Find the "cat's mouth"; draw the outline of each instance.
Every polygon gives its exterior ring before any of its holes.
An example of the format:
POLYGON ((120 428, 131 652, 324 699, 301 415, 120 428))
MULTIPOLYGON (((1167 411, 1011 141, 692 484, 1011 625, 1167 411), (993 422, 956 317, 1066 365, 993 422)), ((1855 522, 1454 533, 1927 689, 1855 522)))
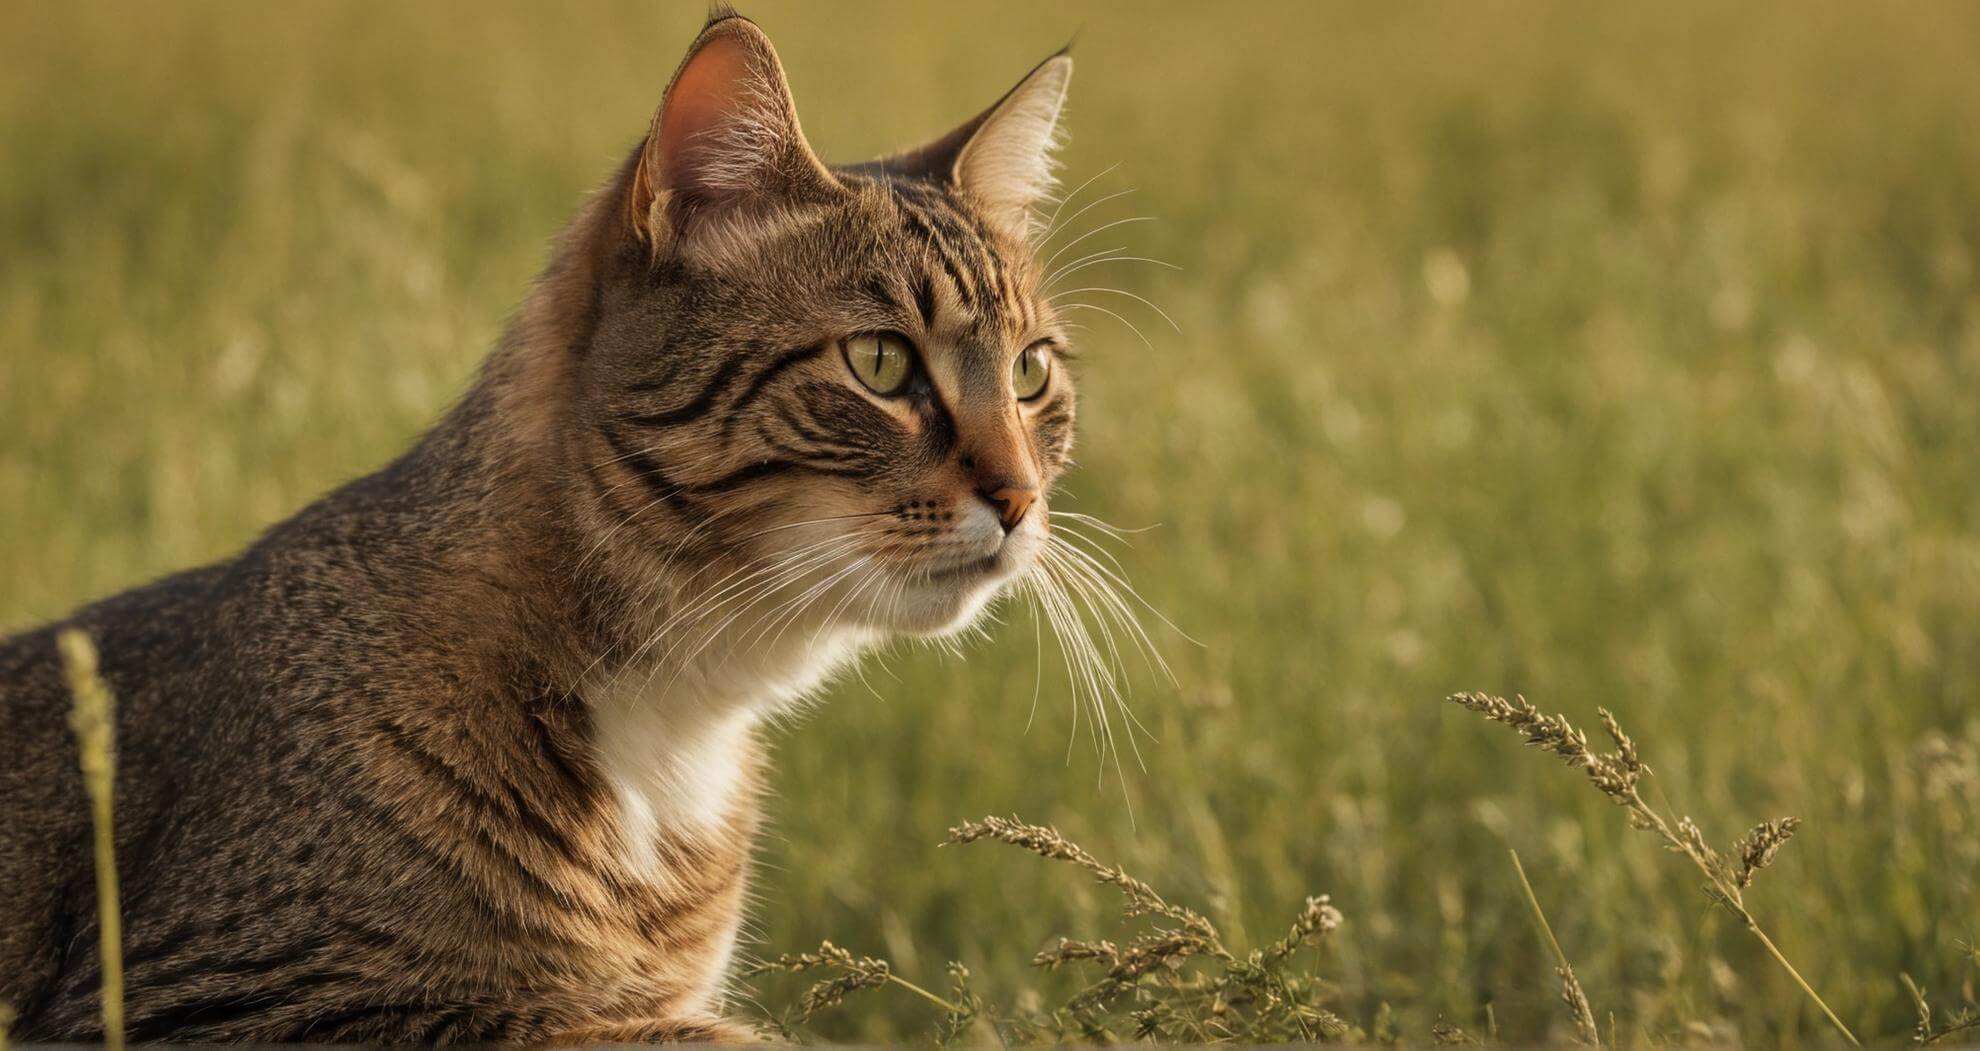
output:
POLYGON ((1027 532, 1020 531, 970 551, 949 550, 904 569, 904 580, 883 601, 884 611, 877 611, 886 627, 895 632, 928 637, 947 636, 968 626, 1005 585, 1028 569, 1037 545, 1027 532))
POLYGON ((973 554, 959 558, 947 559, 931 565, 921 571, 922 577, 927 583, 940 586, 972 586, 1000 581, 1027 567, 1034 544, 1023 533, 1013 533, 986 554, 973 554))
POLYGON ((1006 560, 1002 548, 998 552, 988 555, 938 567, 929 571, 928 576, 931 581, 949 581, 972 580, 998 572, 1004 567, 1006 560))

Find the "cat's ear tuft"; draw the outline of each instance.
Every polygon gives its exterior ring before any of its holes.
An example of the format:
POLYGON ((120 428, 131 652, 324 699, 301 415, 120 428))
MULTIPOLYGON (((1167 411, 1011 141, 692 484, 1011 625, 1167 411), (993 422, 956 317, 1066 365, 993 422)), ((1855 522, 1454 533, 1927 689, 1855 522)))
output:
POLYGON ((719 12, 701 33, 671 81, 643 144, 627 204, 632 228, 652 247, 687 231, 706 214, 756 205, 813 200, 838 188, 836 182, 805 141, 781 64, 767 37, 753 22, 729 12, 719 12))
POLYGON ((1072 59, 1063 49, 1040 64, 994 105, 932 143, 876 161, 867 167, 901 177, 947 181, 973 198, 991 219, 1019 236, 1028 236, 1035 228, 1035 206, 1051 196, 1056 184, 1054 151, 1061 139, 1060 117, 1072 70, 1072 59))
POLYGON ((1064 49, 1039 64, 993 106, 933 142, 872 163, 870 167, 899 176, 945 180, 975 200, 991 220, 1022 237, 1035 232, 1036 205, 1049 199, 1057 184, 1055 150, 1062 138, 1060 119, 1072 71, 1072 59, 1064 49))
POLYGON ((1057 162, 1053 154, 1061 139, 1060 118, 1072 71, 1072 58, 1063 51, 1042 62, 992 108, 979 117, 955 159, 952 174, 955 183, 977 201, 999 223, 1021 233, 1029 234, 1036 205, 1049 198, 1056 185, 1057 162))

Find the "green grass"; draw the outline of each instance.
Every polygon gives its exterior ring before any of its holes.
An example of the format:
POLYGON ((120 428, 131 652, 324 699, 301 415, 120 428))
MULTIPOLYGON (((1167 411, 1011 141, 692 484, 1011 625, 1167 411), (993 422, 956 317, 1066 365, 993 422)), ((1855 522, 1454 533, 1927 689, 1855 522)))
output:
MULTIPOLYGON (((1377 1034, 1426 1039, 1437 1020, 1519 1041, 1572 1032, 1506 848, 1517 849, 1607 1039, 1826 1040, 1821 1013, 1673 859, 1596 795, 1440 698, 1457 690, 1519 691, 1584 723, 1609 706, 1657 761, 1645 795, 1727 844, 1758 819, 1797 814, 1802 828, 1746 899, 1784 954, 1860 1036, 1893 1038, 1914 1024, 1903 972, 1952 1009, 1980 974, 1980 383, 1980 81, 1970 63, 1980 9, 1959 5, 1596 8, 1567 4, 1324 6, 1287 2, 1222 8, 749 5, 782 49, 811 138, 828 157, 855 158, 933 133, 980 106, 1077 29, 1070 181, 1139 190, 1081 219, 1152 215, 1120 241, 1183 269, 1121 268, 1106 277, 1163 305, 1183 331, 1125 310, 1155 344, 1097 320, 1085 339, 1081 448, 1066 507, 1145 527, 1121 556, 1146 597, 1203 644, 1163 638, 1181 685, 1142 681, 1143 769, 1102 770, 1054 667, 1028 732, 1037 657, 1026 612, 962 660, 905 652, 780 739, 775 827, 763 846, 756 951, 765 957, 831 940, 933 990, 954 958, 989 1001, 1078 989, 1028 962, 1061 934, 1105 937, 1117 920, 1109 893, 1012 854, 938 847, 950 825, 989 812, 1046 822, 1206 915, 1235 947, 1269 945, 1308 894, 1328 894, 1347 920, 1323 948, 1336 1011, 1377 1034)), ((495 337, 564 217, 638 135, 700 13, 686 6, 506 7, 10 4, 0 14, 0 627, 21 628, 168 570, 226 555, 327 487, 380 464, 444 409, 495 337)), ((878 1040, 933 1029, 940 1009, 891 985, 813 1019, 821 1036, 878 1040)), ((761 987, 771 1010, 796 1001, 796 980, 761 987)))

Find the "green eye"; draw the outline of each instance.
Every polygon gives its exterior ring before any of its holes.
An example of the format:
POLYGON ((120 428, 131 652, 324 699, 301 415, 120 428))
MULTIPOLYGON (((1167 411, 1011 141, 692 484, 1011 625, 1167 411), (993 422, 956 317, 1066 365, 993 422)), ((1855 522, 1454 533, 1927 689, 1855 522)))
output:
POLYGON ((1029 400, 1037 397, 1043 393, 1049 381, 1051 368, 1050 343, 1040 342, 1029 347, 1018 356, 1013 363, 1011 376, 1013 392, 1019 400, 1029 400))
POLYGON ((912 377, 914 369, 914 357, 909 344, 905 338, 893 333, 868 333, 851 337, 844 342, 844 355, 849 367, 862 384, 875 393, 884 396, 896 395, 903 391, 912 377))

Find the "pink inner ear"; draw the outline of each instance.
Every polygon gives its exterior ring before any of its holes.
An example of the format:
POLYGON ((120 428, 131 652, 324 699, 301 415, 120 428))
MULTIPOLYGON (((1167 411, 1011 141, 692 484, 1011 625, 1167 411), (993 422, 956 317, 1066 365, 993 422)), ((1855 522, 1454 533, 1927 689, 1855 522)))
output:
POLYGON ((659 126, 663 184, 670 189, 694 189, 703 181, 696 178, 697 154, 704 153, 708 143, 705 134, 733 116, 738 109, 750 103, 748 81, 754 74, 746 47, 733 37, 718 37, 705 43, 681 70, 667 96, 659 126))

